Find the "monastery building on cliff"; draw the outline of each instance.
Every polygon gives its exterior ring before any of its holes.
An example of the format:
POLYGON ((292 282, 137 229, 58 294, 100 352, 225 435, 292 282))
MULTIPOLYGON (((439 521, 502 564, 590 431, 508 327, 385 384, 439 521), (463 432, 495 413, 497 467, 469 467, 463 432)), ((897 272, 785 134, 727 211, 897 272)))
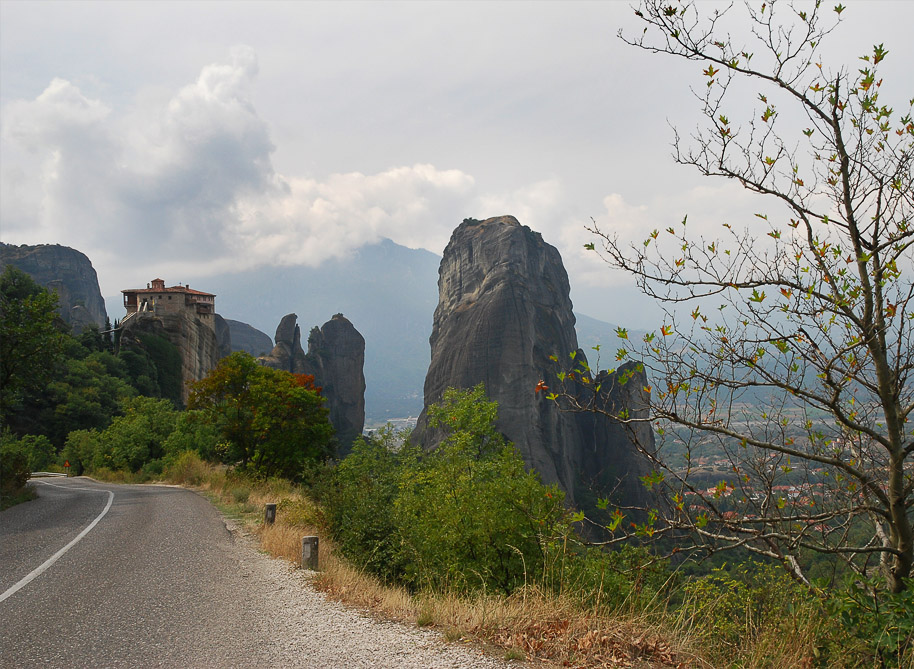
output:
POLYGON ((183 313, 190 316, 198 318, 215 331, 214 313, 215 315, 214 300, 216 295, 191 289, 185 285, 166 287, 164 280, 158 278, 151 281, 145 289, 126 289, 121 291, 124 296, 124 304, 127 314, 125 320, 135 314, 178 315, 183 313))

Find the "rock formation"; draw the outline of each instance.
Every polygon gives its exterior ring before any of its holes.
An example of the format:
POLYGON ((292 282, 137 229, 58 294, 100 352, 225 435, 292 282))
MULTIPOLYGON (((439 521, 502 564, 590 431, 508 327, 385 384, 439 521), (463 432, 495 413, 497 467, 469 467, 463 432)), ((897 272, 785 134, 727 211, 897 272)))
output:
POLYGON ((219 360, 231 354, 234 350, 232 342, 231 329, 227 320, 218 314, 214 314, 214 327, 217 340, 217 355, 219 360))
MULTIPOLYGON (((430 340, 432 357, 424 388, 425 406, 438 402, 448 387, 469 388, 484 382, 489 397, 499 403, 498 429, 516 446, 527 464, 539 472, 545 482, 559 484, 566 492, 569 504, 620 490, 630 501, 640 495, 635 477, 645 469, 624 429, 597 415, 566 413, 533 389, 540 380, 554 379, 557 368, 552 355, 568 360, 568 353, 576 350, 580 360, 567 275, 557 250, 510 215, 481 221, 468 219, 455 230, 444 252, 439 271, 439 299, 430 340)), ((437 445, 442 435, 429 428, 424 410, 413 434, 415 440, 430 449, 437 445)), ((631 402, 630 411, 640 410, 638 394, 617 389, 606 396, 605 402, 631 402)), ((653 443, 650 429, 640 436, 653 443)), ((614 388, 613 379, 605 379, 605 388, 614 388)), ((635 378, 630 388, 644 388, 635 378)))
POLYGON ((97 275, 90 260, 82 253, 74 249, 59 245, 17 245, 0 244, 0 272, 6 264, 10 264, 31 276, 35 282, 57 293, 59 300, 59 314, 77 334, 90 325, 96 325, 100 328, 104 327, 107 316, 104 301, 100 292, 97 275))
POLYGON ((342 456, 349 452, 352 442, 363 430, 365 417, 364 338, 342 314, 337 314, 321 328, 314 327, 309 335, 307 355, 301 347, 301 336, 296 314, 287 314, 276 329, 275 345, 270 355, 259 358, 261 364, 295 373, 303 373, 315 376, 315 384, 321 388, 339 444, 338 454, 342 456))
POLYGON ((338 455, 342 457, 350 451, 352 443, 363 431, 365 419, 365 383, 364 374, 365 340, 348 319, 341 314, 336 314, 320 328, 313 328, 308 338, 308 352, 305 358, 305 372, 314 375, 316 384, 322 386, 322 393, 327 399, 327 407, 330 412, 330 421, 334 426, 339 444, 338 455))
POLYGON ((310 373, 305 371, 304 363, 305 355, 301 345, 301 335, 300 328, 297 323, 297 315, 293 313, 283 317, 277 327, 274 339, 275 345, 269 355, 260 358, 262 364, 273 368, 296 373, 310 373))
POLYGON ((162 279, 155 279, 145 288, 123 290, 127 314, 120 324, 118 341, 120 350, 132 348, 146 348, 148 344, 144 339, 144 335, 153 335, 163 338, 175 347, 180 357, 180 400, 186 404, 190 391, 189 384, 205 377, 216 365, 230 347, 230 343, 226 341, 228 329, 219 325, 220 318, 214 313, 215 295, 194 290, 182 285, 167 287, 162 279))
POLYGON ((264 355, 273 349, 273 341, 268 335, 246 323, 229 319, 224 319, 229 328, 232 351, 244 351, 256 357, 264 355))

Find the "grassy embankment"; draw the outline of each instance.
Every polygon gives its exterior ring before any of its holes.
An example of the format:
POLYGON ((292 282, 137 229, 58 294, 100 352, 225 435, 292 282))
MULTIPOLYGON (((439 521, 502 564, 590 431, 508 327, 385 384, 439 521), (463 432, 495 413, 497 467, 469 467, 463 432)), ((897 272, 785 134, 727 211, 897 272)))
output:
MULTIPOLYGON (((587 599, 569 582, 557 593, 542 587, 532 574, 528 585, 508 596, 495 593, 456 594, 438 593, 412 593, 403 588, 385 585, 340 557, 331 541, 324 513, 299 487, 282 480, 254 481, 191 457, 183 457, 166 470, 165 480, 194 489, 209 497, 223 513, 257 537, 264 552, 298 563, 302 536, 319 535, 321 571, 314 577, 314 585, 331 597, 380 617, 439 629, 448 641, 479 642, 497 656, 555 666, 594 667, 777 667, 822 667, 816 648, 827 634, 827 620, 809 610, 798 610, 789 624, 759 613, 758 607, 746 606, 738 613, 731 598, 707 592, 682 595, 681 590, 665 601, 654 601, 648 606, 587 599), (268 527, 262 523, 265 503, 278 503, 276 523, 268 527), (670 599, 679 599, 678 606, 671 606, 670 599)), ((106 471, 94 473, 118 482, 137 482, 130 474, 106 471)))

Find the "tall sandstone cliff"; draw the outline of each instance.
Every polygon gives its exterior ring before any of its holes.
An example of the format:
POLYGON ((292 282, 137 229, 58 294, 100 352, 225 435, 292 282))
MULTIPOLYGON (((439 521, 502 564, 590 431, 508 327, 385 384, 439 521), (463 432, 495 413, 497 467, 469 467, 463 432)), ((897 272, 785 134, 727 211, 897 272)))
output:
POLYGON ((341 314, 336 314, 320 328, 314 327, 309 334, 305 366, 306 373, 313 374, 327 401, 331 422, 334 426, 339 444, 338 454, 342 457, 350 451, 352 443, 363 431, 365 419, 365 392, 366 386, 364 374, 365 340, 348 319, 341 314))
POLYGON ((60 245, 17 245, 0 244, 0 272, 7 263, 30 275, 36 283, 57 293, 59 300, 59 315, 78 333, 90 325, 104 326, 107 317, 104 300, 101 295, 97 275, 89 258, 79 251, 60 245))
POLYGON ((179 313, 139 313, 125 320, 119 339, 120 349, 131 348, 143 348, 142 335, 147 333, 167 339, 177 349, 181 359, 181 400, 186 404, 190 391, 189 384, 205 377, 217 364, 223 355, 226 342, 221 342, 214 328, 195 317, 189 312, 179 313))
MULTIPOLYGON (((558 251, 535 232, 509 215, 480 221, 468 219, 455 230, 445 250, 439 271, 439 298, 430 339, 431 361, 424 387, 425 407, 440 400, 447 387, 469 388, 481 382, 499 406, 498 428, 518 449, 527 465, 538 471, 546 483, 557 483, 566 491, 568 503, 589 505, 596 495, 611 495, 621 502, 640 501, 644 494, 636 477, 646 469, 625 429, 600 415, 564 412, 534 389, 539 380, 555 378, 556 366, 550 355, 567 360, 567 354, 578 349, 568 278, 558 251)), ((636 378, 623 386, 605 376, 604 388, 613 388, 601 401, 624 405, 636 416, 643 416, 643 384, 636 378)), ((414 433, 415 440, 430 449, 436 446, 442 435, 429 427, 424 410, 414 433)), ((647 426, 637 436, 652 448, 653 434, 647 426)))
POLYGON ((350 451, 353 440, 363 432, 365 418, 365 393, 364 362, 365 340, 348 319, 341 314, 336 314, 320 328, 313 328, 308 338, 308 353, 304 352, 301 345, 301 334, 296 314, 287 314, 281 321, 276 331, 275 340, 276 344, 269 356, 260 357, 261 364, 295 373, 303 373, 313 375, 325 398, 331 423, 334 427, 339 444, 338 455, 343 456, 350 451))

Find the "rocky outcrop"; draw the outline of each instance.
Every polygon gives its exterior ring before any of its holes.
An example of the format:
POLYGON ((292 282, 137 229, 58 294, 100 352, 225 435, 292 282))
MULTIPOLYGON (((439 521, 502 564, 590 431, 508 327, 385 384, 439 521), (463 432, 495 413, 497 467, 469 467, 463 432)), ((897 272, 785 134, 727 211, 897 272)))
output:
MULTIPOLYGON (((641 495, 636 478, 645 468, 624 428, 598 415, 564 412, 534 389, 540 380, 554 379, 557 369, 551 355, 567 361, 569 352, 577 351, 578 361, 585 359, 578 349, 568 278, 558 251, 510 215, 481 221, 468 219, 453 232, 439 268, 439 299, 430 340, 432 357, 424 388, 425 407, 438 402, 448 387, 469 388, 484 382, 489 397, 499 403, 498 429, 516 446, 526 462, 549 483, 558 483, 566 492, 569 504, 618 491, 630 501, 641 495)), ((639 396, 606 378, 604 402, 631 402, 630 411, 640 411, 639 396)), ((424 410, 413 434, 416 441, 431 449, 436 446, 442 436, 429 427, 424 410)), ((653 445, 650 429, 639 435, 653 445)), ((630 388, 646 386, 633 378, 630 388)))
POLYGON ((301 335, 300 328, 297 323, 297 315, 293 313, 287 315, 282 318, 275 334, 275 345, 269 355, 260 358, 261 363, 270 367, 294 373, 306 373, 304 365, 305 354, 301 344, 301 335))
POLYGON ((265 333, 245 323, 238 321, 229 319, 225 319, 229 329, 232 351, 244 351, 256 357, 264 355, 273 349, 273 340, 265 333))
POLYGON ((234 349, 232 344, 231 329, 227 320, 218 314, 214 314, 214 327, 217 340, 217 354, 219 360, 231 354, 234 349))
POLYGON ((326 405, 330 412, 330 420, 334 427, 339 444, 338 456, 345 456, 351 449, 352 442, 363 432, 365 418, 365 381, 364 374, 365 340, 348 319, 341 314, 336 314, 320 328, 314 327, 310 333, 304 367, 306 373, 314 375, 316 384, 322 387, 322 394, 327 398, 326 405))
POLYGON ((68 247, 57 245, 17 245, 0 244, 0 272, 7 263, 27 273, 39 284, 57 293, 59 300, 59 314, 77 334, 90 325, 104 327, 107 317, 104 301, 100 292, 97 275, 90 260, 83 253, 68 247))
POLYGON ((362 433, 365 417, 364 338, 342 314, 337 314, 320 328, 314 327, 309 335, 307 355, 302 349, 300 331, 295 314, 288 314, 281 321, 276 331, 276 343, 270 355, 259 358, 261 364, 286 371, 313 375, 325 399, 325 406, 329 411, 329 419, 335 430, 338 443, 338 455, 343 456, 349 452, 353 440, 362 433))
POLYGON ((214 329, 200 319, 193 317, 189 311, 178 313, 165 314, 147 313, 138 313, 124 320, 119 339, 119 350, 134 348, 144 348, 143 334, 151 334, 165 339, 177 349, 181 360, 181 401, 186 404, 190 391, 189 384, 205 377, 216 365, 221 358, 220 344, 214 329))

